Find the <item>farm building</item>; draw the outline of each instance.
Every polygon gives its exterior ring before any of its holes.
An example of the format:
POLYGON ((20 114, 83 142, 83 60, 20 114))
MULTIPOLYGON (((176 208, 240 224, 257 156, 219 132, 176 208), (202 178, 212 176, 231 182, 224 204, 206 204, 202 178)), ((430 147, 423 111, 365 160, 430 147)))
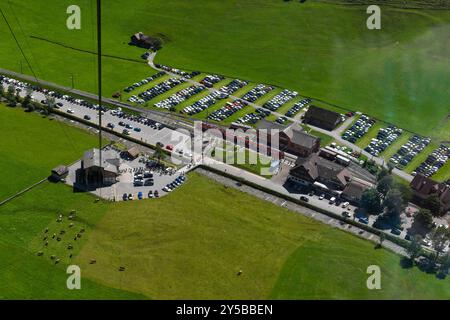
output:
POLYGON ((160 39, 146 35, 141 32, 138 32, 131 37, 131 41, 130 44, 139 47, 147 49, 158 50, 161 48, 162 43, 160 39))
POLYGON ((305 115, 304 121, 309 124, 323 129, 331 131, 335 129, 342 120, 342 116, 338 113, 328 110, 320 108, 315 106, 311 106, 308 110, 305 115))
POLYGON ((101 153, 101 165, 100 162, 100 151, 97 149, 93 149, 86 152, 85 153, 81 162, 81 172, 80 176, 82 180, 81 182, 86 186, 108 186, 116 183, 119 173, 120 159, 114 154, 110 152, 102 150, 101 153))

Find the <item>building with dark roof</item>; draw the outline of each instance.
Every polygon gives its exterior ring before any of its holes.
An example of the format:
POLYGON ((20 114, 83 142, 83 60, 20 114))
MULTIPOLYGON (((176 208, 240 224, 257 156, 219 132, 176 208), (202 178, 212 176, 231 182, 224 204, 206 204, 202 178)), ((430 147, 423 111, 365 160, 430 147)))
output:
POLYGON ((320 147, 320 138, 306 133, 299 125, 295 123, 286 128, 282 125, 262 119, 257 126, 259 134, 263 130, 267 130, 267 141, 271 146, 271 139, 278 136, 279 142, 279 149, 285 152, 301 157, 307 157, 314 153, 319 151, 320 147), (271 135, 274 129, 279 133, 272 136, 271 135))
POLYGON ((81 161, 80 178, 82 184, 89 187, 96 186, 108 186, 117 182, 117 178, 119 174, 120 160, 114 153, 102 150, 101 153, 101 164, 100 161, 100 149, 93 149, 86 152, 85 153, 81 161))
POLYGON ((364 192, 366 190, 374 187, 374 185, 366 181, 353 177, 352 179, 347 185, 344 189, 340 196, 342 199, 347 201, 355 205, 359 205, 362 195, 364 192))
POLYGON ((138 32, 131 37, 131 41, 130 44, 133 45, 143 48, 148 49, 158 50, 161 48, 162 42, 157 38, 146 35, 141 32, 138 32))
POLYGON ((350 181, 352 177, 351 173, 346 168, 341 165, 318 156, 319 154, 315 153, 307 158, 298 158, 294 167, 290 171, 288 179, 305 186, 313 186, 315 183, 323 185, 332 190, 342 191, 350 181))
POLYGON ((444 183, 440 183, 433 180, 418 173, 413 179, 410 184, 410 186, 414 192, 413 196, 413 200, 416 200, 416 202, 421 203, 431 195, 436 194, 439 198, 442 206, 445 211, 450 210, 450 186, 444 183))
POLYGON ((342 121, 342 116, 338 113, 328 110, 324 109, 314 106, 310 106, 308 110, 305 114, 304 119, 305 123, 330 131, 334 130, 342 121))

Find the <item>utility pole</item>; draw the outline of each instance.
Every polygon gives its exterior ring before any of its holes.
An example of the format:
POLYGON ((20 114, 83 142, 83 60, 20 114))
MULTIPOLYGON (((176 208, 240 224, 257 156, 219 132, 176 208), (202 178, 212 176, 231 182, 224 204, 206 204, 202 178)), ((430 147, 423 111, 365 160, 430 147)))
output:
POLYGON ((101 31, 101 0, 97 0, 97 44, 98 66, 98 103, 99 107, 98 111, 99 121, 99 163, 100 169, 102 166, 102 53, 101 48, 102 44, 101 31))
POLYGON ((74 89, 74 74, 72 73, 70 74, 71 76, 72 89, 74 89))

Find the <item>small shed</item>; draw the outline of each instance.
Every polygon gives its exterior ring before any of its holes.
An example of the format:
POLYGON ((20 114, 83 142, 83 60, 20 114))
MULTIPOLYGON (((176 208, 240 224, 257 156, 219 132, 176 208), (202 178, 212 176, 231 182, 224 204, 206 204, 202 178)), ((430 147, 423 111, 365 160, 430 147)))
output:
POLYGON ((63 179, 68 175, 69 171, 67 167, 63 165, 60 165, 51 170, 51 175, 50 177, 52 180, 59 181, 63 179))
POLYGON ((138 147, 135 146, 129 149, 125 152, 127 157, 128 158, 132 159, 136 159, 139 155, 140 153, 140 149, 139 151, 138 147))

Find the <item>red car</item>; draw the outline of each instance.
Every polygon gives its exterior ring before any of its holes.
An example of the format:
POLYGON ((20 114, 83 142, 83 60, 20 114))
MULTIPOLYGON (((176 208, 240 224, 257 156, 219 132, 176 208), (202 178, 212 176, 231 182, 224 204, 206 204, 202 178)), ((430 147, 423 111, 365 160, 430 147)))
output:
POLYGON ((172 151, 173 149, 173 145, 167 145, 166 148, 167 150, 172 151))

